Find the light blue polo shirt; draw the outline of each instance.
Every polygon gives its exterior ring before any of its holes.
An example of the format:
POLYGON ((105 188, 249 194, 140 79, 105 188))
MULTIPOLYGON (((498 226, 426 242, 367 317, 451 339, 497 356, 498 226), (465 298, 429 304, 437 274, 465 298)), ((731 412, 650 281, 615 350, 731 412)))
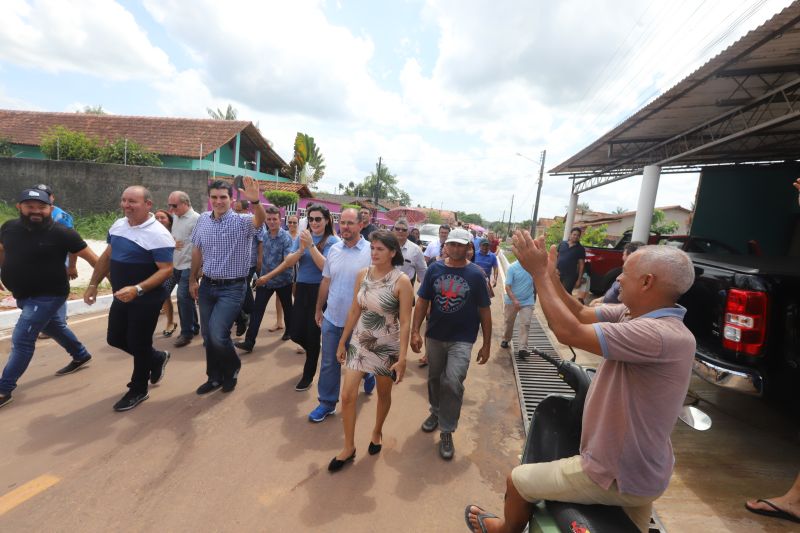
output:
POLYGON ((361 237, 354 246, 348 247, 343 240, 333 245, 329 252, 322 272, 322 276, 330 279, 330 283, 327 301, 327 307, 324 313, 324 318, 337 327, 344 327, 353 300, 355 284, 358 272, 371 264, 371 252, 370 243, 361 237))
MULTIPOLYGON (((512 291, 522 306, 531 306, 535 303, 533 279, 531 275, 517 261, 511 264, 506 274, 506 285, 510 286, 512 291)), ((504 296, 504 302, 508 305, 512 304, 511 300, 506 293, 504 296)))

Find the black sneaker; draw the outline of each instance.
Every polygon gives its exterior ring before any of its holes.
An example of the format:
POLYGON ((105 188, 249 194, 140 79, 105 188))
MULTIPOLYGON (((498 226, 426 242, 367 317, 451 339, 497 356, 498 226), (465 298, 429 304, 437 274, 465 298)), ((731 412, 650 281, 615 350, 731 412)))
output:
POLYGON ((221 389, 223 393, 228 393, 234 390, 237 384, 237 378, 226 378, 223 382, 221 389))
POLYGON ((148 392, 138 393, 129 390, 118 402, 114 404, 113 409, 119 412, 130 410, 149 398, 148 392))
POLYGON ((249 342, 245 340, 246 341, 238 341, 234 343, 234 346, 239 349, 240 349, 245 352, 248 353, 252 352, 254 347, 254 343, 249 342))
POLYGON ((441 432, 440 436, 439 453, 442 458, 446 460, 451 460, 454 455, 454 446, 451 432, 441 432))
POLYGON ((56 372, 55 375, 60 376, 66 375, 74 372, 78 370, 91 360, 91 356, 89 356, 82 360, 77 361, 73 359, 70 363, 56 372))
POLYGON ((509 342, 504 340, 500 343, 501 348, 506 349, 509 347, 509 342))
POLYGON ((0 395, 0 407, 2 407, 12 402, 13 400, 12 395, 10 393, 6 394, 0 395))
POLYGON ((170 359, 170 354, 167 350, 160 353, 164 354, 159 362, 155 364, 153 369, 151 370, 150 383, 153 384, 158 384, 162 380, 166 366, 170 359))
POLYGON ((527 359, 528 355, 529 357, 529 352, 526 350, 520 350, 518 353, 518 357, 521 359, 527 359))
POLYGON ((218 382, 212 381, 208 381, 197 388, 196 393, 199 395, 204 395, 215 391, 221 388, 222 384, 218 382))
POLYGON ((438 416, 434 414, 430 414, 422 424, 421 429, 425 432, 433 432, 437 428, 439 423, 438 416))
POLYGON ((312 379, 307 379, 304 377, 300 379, 300 381, 296 384, 295 389, 295 391, 302 392, 300 391, 305 391, 309 389, 312 383, 312 379))

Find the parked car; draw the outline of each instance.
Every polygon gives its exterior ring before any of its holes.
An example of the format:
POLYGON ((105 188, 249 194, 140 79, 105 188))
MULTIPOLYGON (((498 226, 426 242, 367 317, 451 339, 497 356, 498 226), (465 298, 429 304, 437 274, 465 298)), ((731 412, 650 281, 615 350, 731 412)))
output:
POLYGON ((423 252, 429 243, 439 239, 439 224, 425 224, 420 227, 420 246, 423 252))
MULTIPOLYGON (((631 242, 631 231, 626 231, 616 244, 612 248, 586 247, 586 265, 585 270, 590 276, 590 291, 596 295, 603 295, 622 271, 622 256, 625 245, 631 242)), ((739 254, 737 250, 730 246, 715 239, 684 235, 663 235, 651 234, 648 244, 659 244, 673 246, 690 253, 739 254)))
POLYGON ((688 309, 684 321, 698 341, 693 371, 705 380, 721 387, 757 396, 773 396, 800 412, 800 396, 796 393, 800 382, 800 257, 761 257, 749 255, 690 253, 695 266, 696 277, 693 286, 678 302, 688 309))

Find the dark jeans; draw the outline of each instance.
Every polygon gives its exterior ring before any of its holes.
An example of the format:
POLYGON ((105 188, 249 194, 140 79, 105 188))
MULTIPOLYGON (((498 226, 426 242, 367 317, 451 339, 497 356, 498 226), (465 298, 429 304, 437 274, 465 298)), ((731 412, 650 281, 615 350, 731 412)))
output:
POLYGON ((264 315, 269 302, 273 294, 276 292, 284 312, 284 325, 286 331, 290 331, 291 315, 293 306, 292 301, 292 284, 277 288, 258 287, 257 289, 248 329, 245 337, 245 341, 254 345, 264 315))
POLYGON ((292 311, 290 335, 292 340, 304 348, 306 352, 306 359, 303 371, 303 379, 311 381, 316 373, 320 352, 321 331, 315 320, 315 313, 319 284, 298 283, 296 285, 295 297, 292 311))
POLYGON ((192 338, 199 333, 199 322, 196 304, 194 300, 189 293, 190 268, 182 270, 175 270, 173 275, 177 282, 178 287, 177 298, 177 304, 181 327, 180 332, 180 336, 188 338, 192 338))
POLYGON ((227 285, 213 285, 201 279, 199 291, 199 301, 201 328, 206 353, 207 371, 208 381, 221 383, 226 379, 232 379, 237 378, 241 363, 231 338, 231 328, 241 308, 245 293, 249 288, 244 281, 227 285))
POLYGON ((66 311, 66 298, 59 296, 35 296, 37 297, 21 298, 16 301, 17 305, 22 311, 13 331, 11 341, 11 350, 8 361, 0 379, 0 393, 9 394, 16 388, 17 382, 28 367, 34 353, 36 339, 41 331, 51 337, 69 353, 75 361, 83 360, 90 356, 83 344, 78 341, 74 334, 67 326, 65 321, 66 311))
POLYGON ((254 299, 253 292, 251 288, 251 283, 253 278, 256 274, 256 266, 251 267, 246 279, 247 289, 244 295, 244 299, 242 303, 241 310, 236 320, 236 325, 244 324, 247 316, 252 315, 254 308, 254 299))
POLYGON ((157 365, 161 364, 163 354, 153 349, 152 339, 159 317, 160 310, 162 306, 162 300, 149 298, 145 300, 135 300, 126 304, 114 298, 110 309, 108 319, 107 342, 110 346, 120 349, 133 356, 134 362, 132 376, 128 388, 137 393, 145 393, 148 389, 148 383, 152 369, 157 365))
POLYGON ((562 275, 560 278, 561 283, 567 292, 571 294, 574 289, 578 279, 577 273, 573 274, 562 275))

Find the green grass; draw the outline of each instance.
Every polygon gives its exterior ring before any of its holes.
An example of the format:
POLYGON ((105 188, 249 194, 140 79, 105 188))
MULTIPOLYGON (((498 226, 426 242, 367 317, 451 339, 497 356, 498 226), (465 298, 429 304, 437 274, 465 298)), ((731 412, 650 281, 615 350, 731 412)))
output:
POLYGON ((74 220, 76 230, 84 239, 105 240, 107 236, 108 231, 111 226, 120 216, 118 211, 105 213, 93 214, 77 217, 74 220))
MULTIPOLYGON (((120 217, 119 211, 74 217, 75 228, 84 239, 106 240, 108 230, 116 219, 120 217)), ((11 205, 0 200, 0 224, 12 219, 16 219, 20 216, 15 205, 11 205)))

